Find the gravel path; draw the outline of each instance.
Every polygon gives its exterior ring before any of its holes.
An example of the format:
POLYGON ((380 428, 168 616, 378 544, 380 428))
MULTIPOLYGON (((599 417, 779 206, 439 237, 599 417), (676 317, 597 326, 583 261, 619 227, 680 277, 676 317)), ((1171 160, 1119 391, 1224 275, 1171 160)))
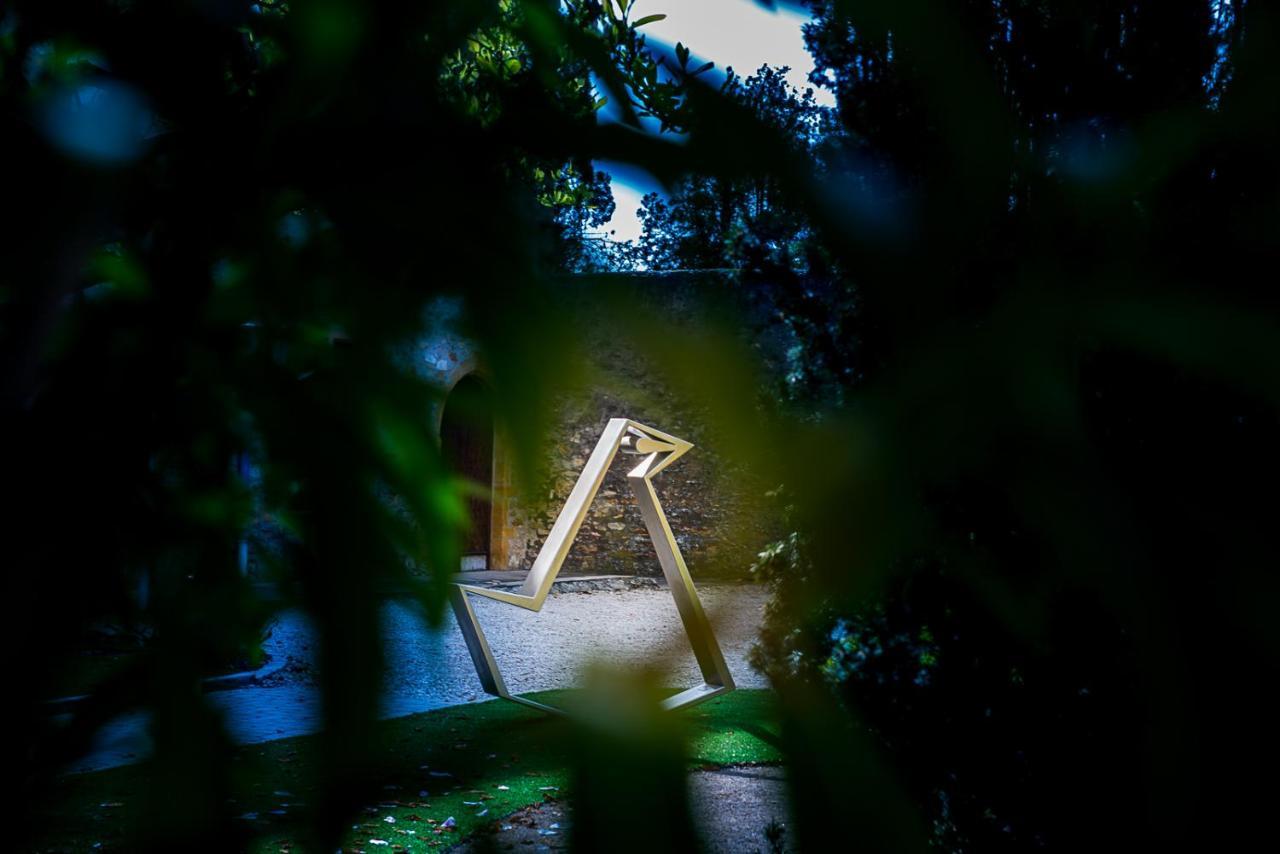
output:
MULTIPOLYGON (((553 594, 538 614, 477 597, 472 601, 510 690, 519 693, 576 684, 584 668, 595 662, 626 668, 655 667, 672 686, 692 685, 701 680, 669 592, 661 590, 553 594)), ((439 632, 429 631, 411 600, 389 600, 383 608, 383 629, 388 669, 382 714, 392 717, 488 698, 480 689, 466 647, 450 615, 439 632)), ((223 713, 229 730, 239 743, 253 743, 317 732, 323 725, 314 679, 313 634, 301 613, 282 614, 265 648, 273 658, 289 662, 266 685, 207 693, 208 702, 223 713)), ((758 631, 766 596, 762 588, 746 585, 706 585, 699 592, 738 687, 765 687, 764 679, 749 668, 745 658, 758 631)), ((91 754, 72 766, 74 770, 93 770, 137 762, 150 751, 145 714, 124 716, 103 729, 91 754)))
POLYGON ((791 823, 785 772, 779 767, 746 767, 725 768, 692 773, 689 777, 691 809, 702 837, 702 850, 709 854, 737 854, 741 852, 782 852, 796 850, 786 834, 791 823))

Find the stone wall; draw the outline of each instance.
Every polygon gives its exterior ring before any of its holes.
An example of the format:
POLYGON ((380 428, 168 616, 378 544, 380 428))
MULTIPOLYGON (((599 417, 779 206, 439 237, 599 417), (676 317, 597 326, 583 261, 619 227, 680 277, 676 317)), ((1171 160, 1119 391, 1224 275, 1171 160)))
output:
MULTIPOLYGON (((778 532, 769 512, 761 507, 765 485, 732 468, 716 450, 724 446, 708 428, 697 406, 670 395, 643 357, 601 336, 581 342, 596 382, 552 402, 552 425, 539 475, 523 487, 514 483, 511 455, 499 429, 496 441, 491 546, 491 569, 525 569, 531 565, 610 417, 626 417, 692 442, 696 447, 653 480, 684 557, 695 576, 742 576, 758 551, 778 532)), ((565 570, 596 574, 658 576, 661 571, 625 474, 639 462, 635 456, 618 454, 566 559, 565 570)), ((464 376, 487 373, 483 357, 460 331, 462 304, 458 299, 439 299, 429 308, 424 335, 402 356, 419 376, 447 393, 464 376)), ((664 307, 686 312, 687 306, 672 303, 684 299, 688 291, 669 277, 652 277, 653 290, 664 307)), ((438 432, 442 408, 424 414, 424 428, 438 432)))
MULTIPOLYGON (((584 336, 580 344, 590 365, 584 373, 597 379, 585 389, 566 392, 556 403, 544 474, 537 486, 509 502, 503 523, 514 546, 509 553, 510 569, 530 566, 610 418, 626 417, 694 443, 694 448, 652 481, 691 573, 726 577, 743 576, 762 547, 779 533, 773 507, 765 507, 764 492, 774 484, 761 484, 718 452, 730 444, 716 436, 697 401, 682 400, 669 390, 645 356, 622 345, 588 316, 576 325, 584 336)), ((625 474, 639 462, 633 455, 617 455, 565 562, 566 570, 605 574, 659 575, 661 570, 625 474)), ((676 276, 635 277, 657 311, 678 313, 687 322, 697 324, 700 309, 693 285, 676 276)))
MULTIPOLYGON (((545 498, 511 501, 508 523, 527 545, 516 566, 530 566, 610 417, 626 417, 690 441, 696 447, 653 480, 669 522, 692 573, 741 576, 767 539, 768 524, 762 526, 755 500, 761 491, 758 484, 736 480, 715 451, 716 444, 694 414, 675 415, 673 409, 643 405, 618 393, 595 388, 584 399, 567 402, 560 407, 557 437, 552 441, 545 498)), ((625 474, 639 462, 637 457, 619 454, 614 460, 564 564, 567 570, 603 574, 659 575, 661 570, 625 474)))

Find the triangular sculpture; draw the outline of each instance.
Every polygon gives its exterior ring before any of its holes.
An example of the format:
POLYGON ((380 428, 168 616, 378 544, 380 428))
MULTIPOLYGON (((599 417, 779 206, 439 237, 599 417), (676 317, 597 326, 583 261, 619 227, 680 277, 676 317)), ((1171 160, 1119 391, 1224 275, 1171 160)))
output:
POLYGON ((668 697, 662 706, 670 710, 690 706, 734 689, 734 683, 677 544, 650 480, 693 447, 691 443, 628 419, 610 419, 518 593, 455 583, 449 599, 485 693, 560 715, 560 709, 509 693, 468 597, 469 593, 539 612, 617 451, 643 456, 642 462, 627 475, 705 683, 668 697))

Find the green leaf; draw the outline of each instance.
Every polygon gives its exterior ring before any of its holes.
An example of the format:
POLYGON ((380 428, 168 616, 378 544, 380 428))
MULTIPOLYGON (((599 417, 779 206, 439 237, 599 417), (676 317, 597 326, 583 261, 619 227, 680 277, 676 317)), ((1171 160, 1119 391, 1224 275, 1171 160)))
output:
POLYGON ((136 299, 144 297, 150 292, 150 285, 146 272, 135 257, 119 249, 100 251, 90 263, 90 271, 105 281, 110 292, 117 296, 136 299))
POLYGON ((633 27, 637 28, 647 24, 667 19, 667 14, 653 14, 644 17, 633 22, 633 27))

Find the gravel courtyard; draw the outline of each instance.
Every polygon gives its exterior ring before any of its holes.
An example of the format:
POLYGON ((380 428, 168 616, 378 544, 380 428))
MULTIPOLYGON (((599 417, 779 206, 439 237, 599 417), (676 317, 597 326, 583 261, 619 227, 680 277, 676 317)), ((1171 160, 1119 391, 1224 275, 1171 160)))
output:
MULTIPOLYGON (((510 690, 516 693, 575 685, 585 667, 598 663, 625 668, 655 668, 671 686, 693 685, 701 680, 667 589, 639 589, 622 591, 553 593, 538 614, 473 596, 473 603, 510 690)), ((430 631, 413 601, 394 599, 384 605, 383 631, 388 667, 383 703, 383 715, 391 717, 484 699, 464 643, 450 613, 439 631, 430 631)), ((265 685, 208 693, 208 702, 223 713, 230 731, 240 743, 252 743, 316 732, 323 726, 315 683, 314 637, 305 618, 298 612, 283 613, 264 647, 274 661, 287 663, 265 685)), ((740 687, 766 687, 763 678, 750 669, 746 659, 759 627, 767 594, 754 585, 705 585, 698 590, 733 676, 740 687)), ((91 770, 135 762, 149 752, 146 719, 140 714, 120 718, 104 729, 92 754, 74 766, 76 770, 91 770)))
MULTIPOLYGON (((551 596, 538 614, 478 597, 471 600, 510 690, 519 693, 576 684, 584 668, 596 662, 624 668, 657 667, 672 686, 690 686, 702 681, 670 594, 664 589, 593 593, 568 593, 551 596)), ((464 643, 450 615, 442 633, 424 633, 412 607, 390 602, 386 614, 389 685, 388 698, 429 700, 445 705, 484 698, 464 643)), ((735 680, 741 687, 764 687, 764 680, 745 661, 758 631, 765 599, 763 589, 753 586, 729 585, 703 587, 699 593, 735 680)))

